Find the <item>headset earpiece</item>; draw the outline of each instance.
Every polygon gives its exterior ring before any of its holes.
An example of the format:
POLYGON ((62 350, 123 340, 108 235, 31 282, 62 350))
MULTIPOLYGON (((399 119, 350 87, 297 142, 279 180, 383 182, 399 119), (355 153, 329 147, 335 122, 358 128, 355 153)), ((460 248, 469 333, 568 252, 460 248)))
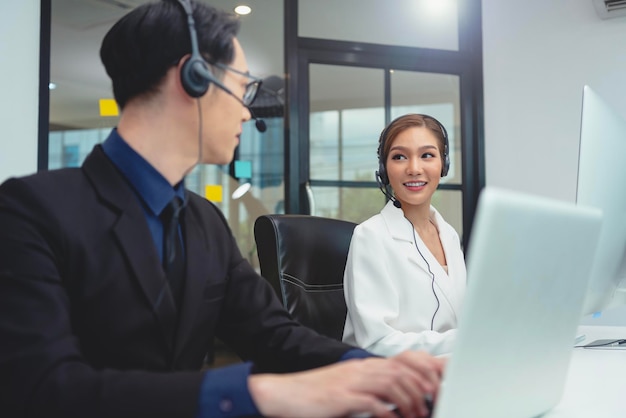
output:
POLYGON ((188 26, 191 45, 191 55, 183 64, 180 71, 180 77, 183 88, 189 96, 196 98, 203 96, 208 90, 211 81, 215 80, 209 65, 200 54, 195 26, 195 21, 193 17, 193 10, 190 0, 178 0, 185 11, 187 19, 188 26))
POLYGON ((385 157, 382 155, 384 150, 384 146, 388 129, 387 126, 381 133, 379 140, 379 144, 377 152, 378 155, 379 165, 378 171, 375 173, 377 178, 385 186, 389 185, 389 180, 388 176, 386 172, 386 161, 384 161, 385 157))
POLYGON ((450 161, 449 154, 447 153, 445 154, 444 155, 444 162, 442 170, 441 177, 443 177, 447 176, 449 169, 450 165, 450 161))
POLYGON ((180 73, 181 82, 184 89, 188 95, 195 98, 203 96, 207 91, 209 87, 210 81, 207 79, 198 75, 197 66, 201 66, 205 71, 210 73, 209 65, 201 58, 199 59, 192 56, 191 55, 184 63, 181 68, 180 73))
POLYGON ((380 182, 384 185, 389 185, 389 179, 387 175, 385 165, 381 162, 380 161, 378 170, 375 175, 379 178, 380 182))
POLYGON ((443 135, 444 143, 444 148, 443 163, 442 167, 441 178, 447 176, 450 167, 449 144, 449 140, 447 132, 444 126, 440 122, 433 118, 431 119, 435 120, 440 127, 443 135))

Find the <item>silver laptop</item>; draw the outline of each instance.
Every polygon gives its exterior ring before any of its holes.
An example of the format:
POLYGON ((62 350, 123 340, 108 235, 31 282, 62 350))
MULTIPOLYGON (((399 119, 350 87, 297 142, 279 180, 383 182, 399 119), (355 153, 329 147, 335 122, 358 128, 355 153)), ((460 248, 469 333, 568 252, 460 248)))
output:
POLYGON ((433 412, 433 418, 531 418, 548 411, 559 402, 564 387, 577 327, 581 317, 593 256, 601 227, 601 210, 578 206, 565 202, 494 188, 487 188, 481 193, 467 255, 468 285, 455 345, 446 369, 440 393, 433 412))

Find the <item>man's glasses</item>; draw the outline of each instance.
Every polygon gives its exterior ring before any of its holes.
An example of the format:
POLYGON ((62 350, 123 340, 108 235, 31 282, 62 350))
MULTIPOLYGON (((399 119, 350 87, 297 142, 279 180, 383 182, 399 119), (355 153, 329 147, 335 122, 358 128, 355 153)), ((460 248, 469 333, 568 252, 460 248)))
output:
POLYGON ((222 63, 217 62, 211 64, 223 70, 230 71, 236 74, 244 76, 251 80, 245 87, 245 91, 242 100, 243 104, 247 107, 251 105, 254 101, 257 96, 260 87, 262 83, 262 79, 253 76, 248 73, 245 73, 222 63))

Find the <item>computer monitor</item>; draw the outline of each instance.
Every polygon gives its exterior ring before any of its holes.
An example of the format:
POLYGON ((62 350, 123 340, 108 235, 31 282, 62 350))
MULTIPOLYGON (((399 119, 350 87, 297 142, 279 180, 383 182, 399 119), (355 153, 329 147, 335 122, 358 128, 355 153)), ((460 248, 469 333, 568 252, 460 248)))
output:
POLYGON ((626 303, 626 256, 626 120, 607 104, 588 86, 584 86, 583 93, 576 203, 580 205, 590 206, 602 209, 605 217, 592 266, 590 281, 583 311, 584 315, 594 314, 613 306, 626 303))

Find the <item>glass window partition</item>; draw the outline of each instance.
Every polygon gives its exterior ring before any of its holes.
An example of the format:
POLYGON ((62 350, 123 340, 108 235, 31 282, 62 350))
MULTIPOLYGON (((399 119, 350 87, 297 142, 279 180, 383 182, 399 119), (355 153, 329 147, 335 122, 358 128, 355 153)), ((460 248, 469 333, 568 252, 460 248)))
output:
MULTIPOLYGON (((284 133, 283 128, 283 103, 276 100, 284 76, 283 51, 283 0, 265 0, 261 3, 251 5, 253 9, 249 15, 240 17, 242 23, 238 38, 244 48, 251 74, 267 80, 272 75, 272 82, 264 83, 266 89, 252 106, 256 115, 265 119, 268 129, 264 134, 258 134, 253 122, 244 124, 240 145, 235 158, 249 162, 251 169, 250 177, 239 178, 232 166, 198 166, 186 176, 186 187, 204 197, 206 185, 222 188, 216 205, 224 212, 242 251, 254 265, 259 264, 254 249, 252 226, 259 214, 279 211, 284 207, 283 164, 284 133), (232 195, 239 185, 248 182, 252 185, 250 190, 238 199, 233 199, 232 195)), ((131 0, 122 2, 54 0, 51 6, 51 60, 50 77, 56 88, 50 91, 50 103, 48 168, 53 169, 72 166, 80 166, 95 144, 102 142, 120 119, 115 116, 100 116, 99 99, 112 99, 111 83, 101 64, 98 53, 102 39, 112 24, 145 0, 131 0)), ((228 0, 214 0, 210 5, 232 12, 235 5, 228 0)))
POLYGON ((448 134, 450 150, 451 166, 448 176, 441 180, 441 189, 433 196, 432 204, 438 209, 449 214, 457 231, 461 234, 463 222, 461 159, 459 79, 456 75, 320 64, 312 63, 309 67, 310 98, 309 133, 309 165, 313 215, 331 217, 360 222, 380 211, 386 201, 375 180, 375 172, 378 168, 377 152, 380 133, 386 125, 385 118, 387 112, 389 120, 408 113, 430 114, 443 124, 448 134), (336 100, 328 100, 328 95, 320 96, 321 91, 329 91, 336 100), (389 72, 386 85, 385 71, 389 72))

